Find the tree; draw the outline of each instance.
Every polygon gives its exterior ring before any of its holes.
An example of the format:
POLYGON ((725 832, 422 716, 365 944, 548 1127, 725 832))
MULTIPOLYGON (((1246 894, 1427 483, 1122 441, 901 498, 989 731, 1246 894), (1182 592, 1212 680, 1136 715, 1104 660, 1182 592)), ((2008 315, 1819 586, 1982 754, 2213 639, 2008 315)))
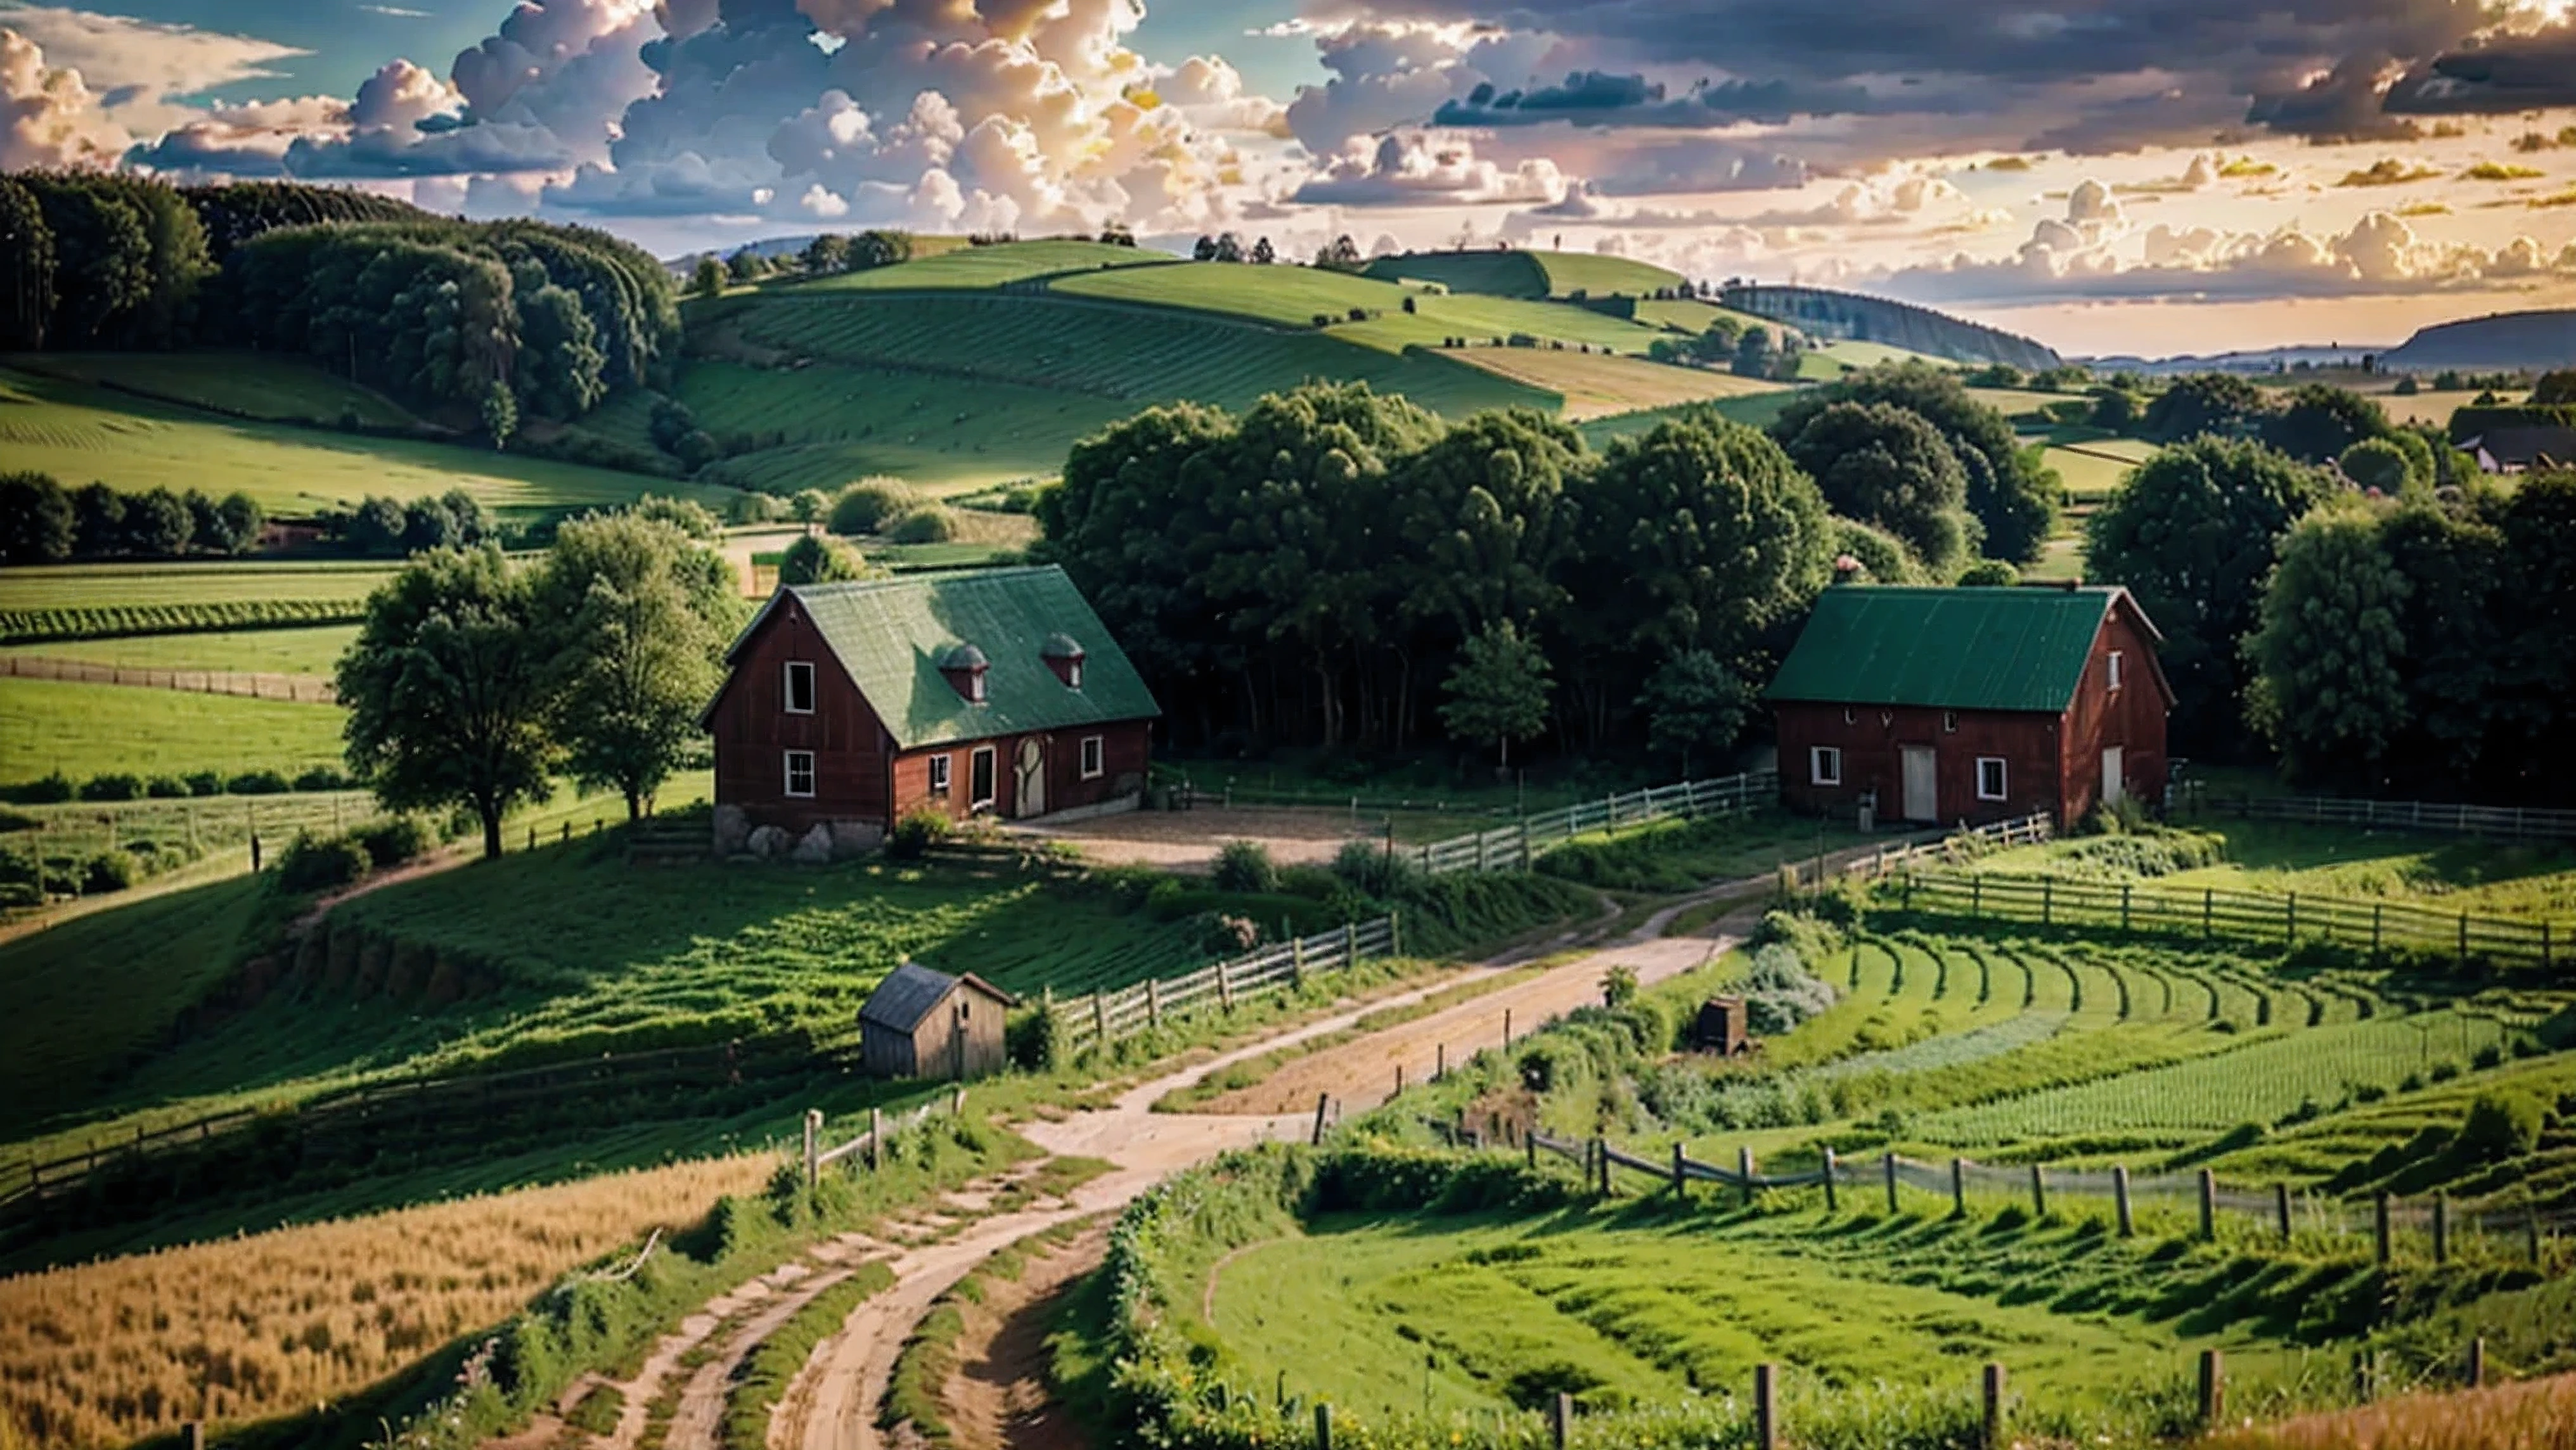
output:
POLYGON ((1738 376, 1767 379, 1772 375, 1778 354, 1778 350, 1771 331, 1766 327, 1755 326, 1746 328, 1737 341, 1732 371, 1738 376))
POLYGON ((0 563, 19 565, 59 562, 70 557, 76 540, 75 515, 71 499, 51 475, 28 471, 0 474, 0 563))
POLYGON ((1262 236, 1255 243, 1250 254, 1250 261, 1255 264, 1267 266, 1275 263, 1277 254, 1273 244, 1267 236, 1262 236))
POLYGON ((2137 395, 2123 388, 2104 386, 2095 392, 2093 405, 2086 419, 2091 426, 2125 434, 2139 427, 2143 418, 2143 411, 2137 395))
POLYGON ((2130 474, 2088 523, 2086 559, 2097 579, 2126 585, 2166 638, 2161 659, 2177 697, 2172 723, 2177 751, 2195 755, 2226 754, 2241 740, 2242 701, 2248 674, 2238 644, 2258 623, 2264 581, 2273 566, 2277 540, 2324 495, 2319 475, 2265 446, 2241 441, 2201 438, 2165 449, 2130 474))
POLYGON ((1230 231, 1220 234, 1215 243, 1211 260, 1223 263, 1242 263, 1245 259, 1245 250, 1238 234, 1230 231))
POLYGON ((501 820, 510 807, 545 799, 553 751, 545 730, 548 640, 537 626, 529 578, 514 571, 495 546, 473 551, 439 550, 411 561, 370 599, 359 639, 340 660, 335 677, 336 696, 347 710, 346 757, 353 772, 393 811, 470 808, 482 823, 485 857, 501 855, 501 820))
POLYGON ((507 385, 495 379, 485 395, 480 410, 481 424, 495 451, 502 451, 517 428, 518 412, 516 401, 507 385))
MULTIPOLYGON (((2429 469, 2419 472, 2416 461, 2405 448, 2390 438, 2368 438, 2346 448, 2338 460, 2340 471, 2358 487, 2391 498, 2429 485, 2429 469)), ((2429 451, 2424 462, 2429 465, 2429 451)))
POLYGON ((1797 433, 1781 441, 1790 458, 1815 479, 1828 505, 1839 515, 1882 527, 1904 541, 1924 564, 1945 577, 1960 564, 1981 532, 1966 512, 1966 472, 1941 433, 1919 414, 1890 404, 1840 402, 1816 412, 1797 433))
POLYGON ((2247 700, 2248 720, 2274 742, 2292 781, 2375 788, 2408 709, 2399 665, 2407 646, 2398 620, 2410 586, 2382 545, 2377 520, 2365 505, 2350 503, 2320 509, 2303 518, 2282 541, 2279 566, 2262 598, 2259 627, 2245 644, 2256 673, 2247 700))
POLYGON ((832 506, 832 499, 819 489, 805 489, 797 492, 790 500, 790 512, 796 521, 811 528, 827 518, 832 506))
POLYGON ((467 546, 459 521, 442 499, 421 497, 404 505, 404 523, 401 536, 401 552, 415 554, 435 549, 467 546))
POLYGON ((813 238, 803 250, 802 263, 807 273, 820 276, 839 273, 848 269, 851 256, 851 241, 846 235, 825 232, 813 238))
POLYGON ((782 555, 778 570, 778 581, 782 586, 830 583, 871 578, 873 572, 855 549, 839 540, 808 534, 792 542, 782 555))
POLYGON ((406 552, 404 540, 409 528, 409 517, 403 505, 392 498, 369 496, 349 517, 345 533, 346 541, 358 553, 369 556, 400 556, 406 552))
POLYGON ((125 551, 146 557, 167 557, 184 553, 195 533, 195 519, 183 498, 165 488, 156 488, 126 498, 124 512, 125 551))
POLYGON ((1203 234, 1196 242, 1193 249, 1193 259, 1202 263, 1217 260, 1217 243, 1214 238, 1203 234))
POLYGON ((0 351, 37 351, 45 345, 47 329, 56 304, 56 258, 53 237, 36 196, 14 178, 0 174, 0 351))
POLYGON ((570 771, 582 784, 620 791, 634 821, 699 736, 698 714, 722 681, 721 654, 744 613, 726 561, 670 522, 631 512, 572 520, 561 527, 534 587, 536 614, 554 634, 549 685, 551 727, 570 771))
POLYGON ((2530 399, 2532 404, 2545 406, 2576 405, 2576 369, 2561 369, 2544 373, 2537 381, 2530 399))
POLYGON ((701 299, 713 299, 721 296, 726 288, 728 275, 724 264, 712 255, 700 257, 692 273, 691 293, 701 299))
POLYGON ((234 491, 216 505, 225 534, 230 541, 230 551, 236 554, 248 554, 256 551, 260 544, 267 520, 263 507, 243 491, 234 491))
POLYGON ((1647 719, 1649 748, 1656 754, 1676 756, 1683 780, 1692 777, 1695 755, 1718 756, 1733 746, 1742 732, 1755 696, 1747 682, 1706 650, 1689 650, 1673 656, 1651 674, 1636 703, 1647 719))
POLYGON ((1319 251, 1315 265, 1322 269, 1347 272, 1357 272, 1365 269, 1366 263, 1354 239, 1349 234, 1341 234, 1319 251))
POLYGON ((2248 380, 2231 374, 2202 373, 2176 379, 2148 405, 2142 423, 2142 435, 2154 442, 2170 444, 2205 435, 2240 437, 2257 430, 2273 411, 2270 396, 2248 380))
POLYGON ((768 260, 754 248, 746 246, 731 253, 726 263, 728 273, 732 280, 739 282, 750 282, 766 274, 770 270, 768 260))
POLYGON ((2394 431, 2380 403, 2343 388, 2325 384, 2306 384, 2293 391, 2283 409, 2264 423, 2264 436, 2275 448, 2305 463, 2320 464, 2334 460, 2354 444, 2365 439, 2383 437, 2394 431))
POLYGON ((1814 414, 1838 402, 1891 405, 1914 412, 1940 432, 1966 474, 1966 509, 1983 529, 1983 550, 1993 557, 2024 564, 2036 561, 2054 529, 2062 503, 2063 485, 2040 461, 2040 450, 2022 448, 2010 422, 2000 412, 1969 393, 1952 374, 1926 363, 1878 366, 1849 376, 1829 387, 1804 394, 1784 410, 1771 429, 1774 438, 1786 439, 1803 430, 1814 414))
POLYGON ((851 270, 868 270, 900 264, 911 259, 914 251, 912 235, 904 232, 871 228, 850 241, 848 265, 851 270))
POLYGON ((1500 766, 1509 766, 1509 747, 1512 741, 1533 739, 1544 729, 1553 674, 1546 656, 1507 621, 1468 638, 1445 683, 1449 698, 1441 708, 1442 721, 1460 743, 1498 742, 1500 766))

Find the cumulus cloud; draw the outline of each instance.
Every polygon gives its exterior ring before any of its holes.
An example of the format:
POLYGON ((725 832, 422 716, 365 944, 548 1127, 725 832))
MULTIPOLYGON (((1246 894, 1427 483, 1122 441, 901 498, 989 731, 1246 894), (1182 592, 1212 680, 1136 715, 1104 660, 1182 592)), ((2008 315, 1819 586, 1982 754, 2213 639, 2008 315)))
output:
POLYGON ((1509 170, 1476 156, 1473 145, 1460 138, 1438 138, 1418 133, 1385 136, 1373 147, 1357 146, 1328 159, 1292 198, 1299 203, 1366 207, 1434 203, 1555 202, 1564 196, 1569 182, 1550 160, 1525 160, 1509 170))
POLYGON ((104 109, 129 131, 143 132, 184 119, 191 113, 175 100, 221 86, 272 76, 275 62, 305 54, 299 49, 258 38, 61 7, 0 8, 0 21, 40 48, 53 67, 76 72, 104 109))
POLYGON ((102 167, 112 165, 131 137, 105 114, 77 71, 49 66, 42 47, 13 29, 0 28, 0 170, 37 168, 102 167))
POLYGON ((2386 110, 2402 114, 2512 113, 2540 108, 2576 106, 2576 21, 2524 34, 2488 36, 2465 48, 2439 55, 2407 72, 2387 93, 2386 110))
POLYGON ((1478 84, 1466 97, 1444 103, 1432 119, 1438 124, 1454 126, 1516 126, 1561 121, 1583 126, 1710 128, 1757 122, 1778 125, 1800 116, 1851 114, 1874 108, 1868 90, 1857 85, 1801 83, 1785 80, 1698 82, 1682 96, 1669 96, 1667 86, 1638 74, 1617 75, 1595 70, 1569 73, 1561 84, 1522 90, 1500 90, 1490 82, 1478 84))
POLYGON ((1193 56, 1155 80, 1151 90, 1163 104, 1175 107, 1195 125, 1214 131, 1244 132, 1285 139, 1291 135, 1284 106, 1272 98, 1248 91, 1240 71, 1220 57, 1193 56))

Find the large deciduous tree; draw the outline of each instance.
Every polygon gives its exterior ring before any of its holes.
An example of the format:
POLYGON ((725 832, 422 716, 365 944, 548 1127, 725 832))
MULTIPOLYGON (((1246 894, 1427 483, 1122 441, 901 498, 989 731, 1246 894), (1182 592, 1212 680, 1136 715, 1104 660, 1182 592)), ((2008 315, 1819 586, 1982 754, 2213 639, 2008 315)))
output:
POLYGON ((481 824, 486 857, 501 855, 501 818, 515 804, 541 800, 550 792, 547 772, 554 753, 546 728, 548 697, 547 636, 537 625, 531 580, 508 563, 496 547, 467 552, 443 549, 417 557, 371 598, 359 638, 338 664, 335 681, 337 696, 348 709, 346 755, 352 771, 393 810, 469 809, 481 824))
POLYGON ((2323 497, 2322 479, 2313 471, 2258 443, 2202 438, 2166 449, 2130 474, 2088 525, 2087 565, 2094 578, 2128 586, 2167 639, 2161 658, 2177 697, 2173 722, 2177 748, 2193 754, 2229 753, 2243 734, 2237 729, 2248 672, 2239 644, 2255 626, 2278 538, 2323 497))
POLYGON ((1953 374, 1920 361, 1871 368, 1797 400, 1773 423, 1772 436, 1785 441, 1802 433, 1819 413, 1839 403, 1884 404, 1915 413, 1940 433, 1966 474, 1965 506, 1983 530, 1982 548, 1991 556, 2018 563, 2035 562, 2055 526, 2061 506, 2062 483, 2040 463, 2038 449, 2023 449, 2005 415, 1971 395, 1953 374))
POLYGON ((1811 475, 1834 513, 1882 528, 1905 542, 1923 563, 1946 578, 1969 557, 1983 529, 1966 512, 1966 472, 1940 431, 1920 414, 1889 404, 1840 402, 1825 407, 1781 443, 1791 459, 1811 475))
POLYGON ((30 471, 0 474, 0 562, 17 565, 59 562, 72 556, 76 540, 75 517, 71 499, 52 476, 30 471))
POLYGON ((2241 439, 2259 431, 2274 411, 2271 397, 2248 380, 2232 374, 2204 373, 2174 379, 2147 407, 2140 430, 2150 440, 2171 445, 2206 435, 2241 439))
POLYGON ((1444 685, 1448 698, 1441 708, 1442 719, 1454 738, 1465 744, 1496 743, 1499 766, 1508 767, 1511 742, 1535 738, 1545 727, 1553 672, 1544 653, 1507 621, 1467 638, 1444 685))
POLYGON ((1647 719, 1649 749, 1656 754, 1675 757, 1684 779, 1691 777, 1696 761, 1714 757, 1731 748, 1743 731, 1755 694, 1745 680, 1706 650, 1688 650, 1670 658, 1650 675, 1636 703, 1647 719))
POLYGON ((2367 505, 2354 501, 2316 510, 2300 521, 2281 542, 2278 568, 2260 602, 2260 625, 2245 643, 2255 673, 2247 699, 2248 719, 2280 749, 2284 770, 2294 781, 2375 789, 2408 715, 2402 663, 2406 648, 2401 619, 2410 585, 2382 543, 2379 520, 2367 505))
POLYGON ((2380 403, 2343 388, 2312 382, 2294 390, 2277 413, 2264 420, 2263 434, 2273 447, 2305 463, 2320 464, 2336 460, 2347 450, 2362 440, 2385 437, 2395 431, 2380 403))

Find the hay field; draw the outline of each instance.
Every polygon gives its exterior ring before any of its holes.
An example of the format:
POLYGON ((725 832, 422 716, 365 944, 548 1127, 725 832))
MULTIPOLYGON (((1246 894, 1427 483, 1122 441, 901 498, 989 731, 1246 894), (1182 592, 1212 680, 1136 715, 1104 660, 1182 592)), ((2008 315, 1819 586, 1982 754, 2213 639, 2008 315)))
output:
POLYGON ((1525 348, 1484 348, 1455 351, 1447 355, 1529 386, 1555 392, 1564 399, 1562 417, 1581 422, 1635 411, 1784 392, 1783 385, 1706 369, 1674 366, 1614 355, 1525 348))

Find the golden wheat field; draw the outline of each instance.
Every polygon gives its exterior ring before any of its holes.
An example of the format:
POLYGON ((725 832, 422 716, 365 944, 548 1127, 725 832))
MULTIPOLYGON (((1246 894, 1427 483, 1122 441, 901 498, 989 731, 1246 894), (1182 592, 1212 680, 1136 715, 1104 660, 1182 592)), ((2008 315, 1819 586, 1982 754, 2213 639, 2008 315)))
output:
POLYGON ((471 1329, 500 1321, 562 1274, 660 1226, 676 1227, 699 1218, 721 1195, 754 1191, 776 1166, 772 1156, 750 1154, 649 1169, 182 1247, 0 1280, 0 1441, 15 1434, 43 1447, 120 1444, 191 1418, 237 1423, 323 1403, 371 1384, 471 1329))
POLYGON ((2413 1395, 2354 1410, 2301 1417, 2270 1426, 2227 1433, 2205 1442, 2205 1450, 2576 1450, 2576 1374, 2443 1395, 2413 1395))

